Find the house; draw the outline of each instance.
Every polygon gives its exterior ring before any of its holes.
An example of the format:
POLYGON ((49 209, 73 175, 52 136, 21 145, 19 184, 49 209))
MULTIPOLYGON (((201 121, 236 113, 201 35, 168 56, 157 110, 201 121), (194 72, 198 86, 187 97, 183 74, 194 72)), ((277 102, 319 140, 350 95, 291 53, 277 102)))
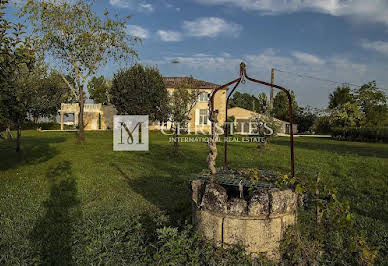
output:
MULTIPOLYGON (((189 116, 191 118, 188 124, 189 129, 190 127, 190 132, 200 131, 209 132, 210 130, 210 122, 208 118, 208 106, 209 100, 208 95, 216 88, 221 86, 219 85, 201 80, 195 79, 196 84, 198 84, 197 88, 200 92, 198 99, 194 107, 191 111, 189 116)), ((223 124, 225 120, 226 98, 226 88, 218 91, 215 95, 214 100, 214 104, 215 110, 219 110, 218 117, 219 123, 223 124)), ((185 77, 164 77, 164 81, 167 89, 171 96, 177 86, 189 78, 185 77)), ((159 130, 162 128, 167 129, 171 129, 171 122, 165 122, 155 121, 150 124, 150 130, 159 130)))
MULTIPOLYGON (((101 104, 84 104, 84 118, 85 130, 104 130, 108 129, 113 128, 113 116, 118 112, 110 105, 106 106, 101 104)), ((72 124, 77 127, 78 123, 78 119, 80 110, 78 103, 61 103, 61 109, 57 111, 60 113, 60 118, 61 130, 65 129, 64 128, 64 124, 72 124), (64 122, 64 116, 70 114, 74 116, 73 122, 64 122)))
MULTIPOLYGON (((228 117, 234 116, 235 120, 235 124, 237 133, 238 132, 248 132, 249 130, 249 121, 254 117, 263 117, 264 115, 239 107, 228 108, 228 117)), ((290 123, 286 121, 284 121, 274 118, 274 120, 279 126, 279 133, 282 134, 289 134, 290 132, 290 123)), ((293 134, 297 133, 297 125, 293 123, 293 134)))
MULTIPOLYGON (((210 131, 210 122, 208 119, 208 104, 209 100, 208 95, 215 88, 220 87, 217 84, 195 79, 200 93, 198 100, 190 114, 190 120, 188 125, 191 132, 203 130, 205 132, 210 131)), ((113 128, 113 117, 117 112, 114 107, 109 105, 107 106, 100 104, 85 104, 84 109, 84 116, 85 130, 104 130, 113 128)), ((69 124, 78 125, 79 106, 78 103, 62 103, 59 111, 60 117, 61 130, 63 130, 65 124, 69 124), (64 116, 69 114, 73 115, 74 119, 70 122, 64 122, 64 116)), ((226 93, 226 88, 217 92, 214 99, 215 105, 215 109, 219 111, 218 119, 221 125, 225 119, 226 93)), ((171 95, 176 87, 187 79, 187 77, 164 77, 164 81, 167 89, 170 94, 171 95)), ((150 121, 149 130, 171 129, 171 122, 150 121)))

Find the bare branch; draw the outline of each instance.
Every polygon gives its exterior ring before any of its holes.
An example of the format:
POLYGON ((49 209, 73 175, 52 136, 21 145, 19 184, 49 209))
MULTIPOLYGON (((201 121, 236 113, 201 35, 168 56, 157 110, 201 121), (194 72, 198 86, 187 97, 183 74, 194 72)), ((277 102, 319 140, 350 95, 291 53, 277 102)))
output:
POLYGON ((58 72, 71 91, 75 97, 76 98, 78 98, 78 96, 76 92, 75 91, 74 87, 67 79, 63 73, 59 72, 58 72))

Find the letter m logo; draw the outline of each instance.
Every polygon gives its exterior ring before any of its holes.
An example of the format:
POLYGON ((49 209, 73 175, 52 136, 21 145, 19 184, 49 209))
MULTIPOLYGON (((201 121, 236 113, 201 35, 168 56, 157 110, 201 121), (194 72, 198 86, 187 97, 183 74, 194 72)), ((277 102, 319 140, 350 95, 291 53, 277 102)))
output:
POLYGON ((114 118, 113 146, 114 151, 148 151, 149 147, 149 139, 148 130, 149 120, 148 116, 138 115, 115 115, 114 118))

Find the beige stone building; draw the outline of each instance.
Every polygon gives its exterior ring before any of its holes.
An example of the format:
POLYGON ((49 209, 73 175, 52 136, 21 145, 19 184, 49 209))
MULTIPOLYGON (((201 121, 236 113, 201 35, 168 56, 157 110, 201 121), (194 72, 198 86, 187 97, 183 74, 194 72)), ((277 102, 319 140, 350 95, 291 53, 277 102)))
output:
MULTIPOLYGON (((234 116, 235 120, 235 125, 237 128, 237 132, 240 132, 242 127, 244 132, 248 132, 248 124, 250 120, 254 117, 259 117, 264 115, 239 107, 235 107, 228 109, 228 117, 234 116)), ((279 126, 279 133, 282 134, 289 134, 290 132, 290 123, 285 121, 284 121, 274 118, 274 120, 279 126)), ((297 133, 297 126, 295 123, 293 126, 293 134, 297 133)))
MULTIPOLYGON (((115 109, 111 106, 105 106, 101 104, 84 104, 84 116, 85 130, 105 130, 113 127, 113 116, 117 113, 115 109)), ((62 103, 59 111, 60 117, 61 130, 64 130, 64 125, 67 124, 67 125, 71 124, 77 127, 78 123, 78 119, 80 110, 78 103, 62 103), (64 122, 64 116, 67 114, 72 114, 74 118, 72 123, 64 122)))
MULTIPOLYGON (((212 92, 213 89, 219 87, 219 85, 201 80, 196 80, 200 94, 197 102, 190 114, 191 118, 189 122, 190 131, 193 132, 202 130, 206 132, 210 130, 210 122, 208 119, 208 94, 212 92)), ((111 106, 105 106, 101 104, 85 104, 84 109, 84 116, 85 130, 105 130, 113 127, 113 116, 118 112, 111 106)), ((61 129, 63 131, 65 123, 67 125, 71 124, 75 126, 78 125, 79 107, 78 103, 62 103, 60 111, 59 109, 61 129), (66 114, 72 114, 74 118, 72 122, 65 122, 64 118, 66 114)), ((224 89, 217 92, 215 96, 215 107, 219 112, 218 118, 221 125, 224 122, 225 118, 226 94, 226 90, 224 89)), ((164 77, 164 81, 167 89, 170 94, 171 95, 176 87, 187 79, 187 77, 164 77)), ((171 122, 167 121, 150 121, 150 130, 171 129, 171 122)))
MULTIPOLYGON (((212 91, 214 89, 220 86, 216 84, 196 79, 195 81, 199 84, 197 89, 201 92, 196 103, 190 114, 190 118, 191 118, 189 122, 190 132, 195 132, 196 129, 199 133, 202 129, 205 133, 206 132, 210 131, 210 122, 208 118, 208 106, 209 100, 208 96, 212 91)), ((217 92, 214 99, 215 109, 219 111, 218 118, 220 124, 223 124, 225 120, 226 94, 226 88, 217 92)), ((189 78, 183 77, 164 77, 164 81, 167 89, 170 94, 171 95, 177 86, 189 78)), ((159 130, 162 128, 167 129, 171 129, 171 122, 165 122, 155 121, 150 124, 150 130, 159 130)))

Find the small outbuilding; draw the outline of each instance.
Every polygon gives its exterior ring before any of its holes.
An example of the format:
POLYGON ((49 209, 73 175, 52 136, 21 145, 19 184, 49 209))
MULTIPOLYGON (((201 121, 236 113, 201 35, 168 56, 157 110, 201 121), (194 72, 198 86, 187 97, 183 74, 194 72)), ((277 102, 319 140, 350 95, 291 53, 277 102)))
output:
MULTIPOLYGON (((84 104, 84 118, 85 130, 105 130, 113 128, 113 116, 117 114, 116 110, 113 106, 109 105, 95 104, 84 104)), ((80 109, 78 103, 61 103, 61 109, 57 111, 60 115, 60 120, 61 130, 64 130, 64 124, 69 124, 69 122, 64 122, 64 116, 69 114, 73 115, 74 120, 70 123, 77 127, 80 109)))
MULTIPOLYGON (((235 119, 234 122, 238 133, 239 132, 248 132, 249 128, 249 122, 255 117, 265 117, 265 115, 257 113, 253 111, 249 110, 239 107, 228 108, 228 117, 232 117, 232 115, 235 119)), ((279 131, 280 134, 289 134, 290 132, 290 123, 285 121, 284 121, 274 118, 274 121, 277 122, 280 128, 279 131)), ((297 133, 297 126, 295 123, 293 126, 293 134, 297 133)))

